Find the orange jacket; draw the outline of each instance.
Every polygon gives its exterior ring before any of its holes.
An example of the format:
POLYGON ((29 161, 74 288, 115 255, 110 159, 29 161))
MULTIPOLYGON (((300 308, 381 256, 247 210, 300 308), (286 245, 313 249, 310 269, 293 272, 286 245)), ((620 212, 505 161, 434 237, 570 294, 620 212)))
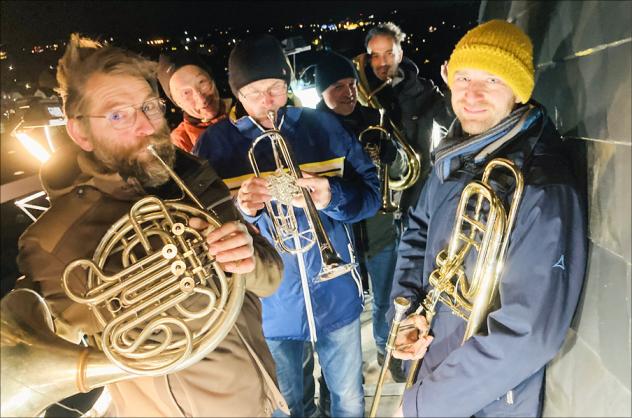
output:
POLYGON ((208 127, 211 126, 227 117, 226 109, 229 109, 232 101, 231 99, 222 99, 218 116, 211 120, 206 122, 203 122, 190 116, 183 112, 183 120, 171 133, 171 137, 172 143, 185 151, 190 153, 202 132, 208 127))

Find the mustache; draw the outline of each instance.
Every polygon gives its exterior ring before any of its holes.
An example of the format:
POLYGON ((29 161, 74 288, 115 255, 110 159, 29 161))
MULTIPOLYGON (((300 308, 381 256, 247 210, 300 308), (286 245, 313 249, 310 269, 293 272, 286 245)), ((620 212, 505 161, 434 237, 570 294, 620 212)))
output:
POLYGON ((146 148, 151 144, 161 158, 169 167, 173 167, 175 160, 175 147, 171 142, 168 128, 166 124, 157 130, 159 131, 147 137, 138 145, 132 148, 124 149, 118 149, 108 148, 102 144, 95 146, 94 155, 108 171, 117 173, 125 179, 131 177, 135 178, 145 187, 155 187, 165 183, 169 180, 169 175, 161 164, 146 148))
POLYGON ((461 107, 474 108, 479 109, 483 108, 485 109, 489 108, 489 104, 490 103, 485 100, 478 101, 474 103, 469 102, 465 100, 460 100, 456 103, 461 107))

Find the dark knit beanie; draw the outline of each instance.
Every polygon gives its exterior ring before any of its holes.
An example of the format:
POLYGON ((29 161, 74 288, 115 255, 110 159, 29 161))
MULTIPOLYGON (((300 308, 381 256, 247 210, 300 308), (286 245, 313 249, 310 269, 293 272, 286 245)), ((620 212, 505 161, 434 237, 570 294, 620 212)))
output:
POLYGON ((231 51, 228 61, 228 80, 233 94, 237 97, 239 90, 243 87, 252 82, 269 78, 285 80, 289 86, 291 79, 291 69, 283 51, 281 44, 277 39, 270 35, 265 34, 245 39, 241 42, 231 51))
POLYGON ((349 78, 353 78, 358 79, 358 74, 351 60, 333 51, 326 51, 317 64, 315 71, 315 81, 316 89, 319 95, 331 85, 342 79, 349 78))
POLYGON ((182 67, 188 65, 194 65, 199 67, 208 73, 212 79, 212 73, 208 65, 196 54, 189 51, 184 50, 171 53, 160 53, 157 76, 163 90, 168 97, 173 102, 169 84, 171 78, 176 71, 182 67))

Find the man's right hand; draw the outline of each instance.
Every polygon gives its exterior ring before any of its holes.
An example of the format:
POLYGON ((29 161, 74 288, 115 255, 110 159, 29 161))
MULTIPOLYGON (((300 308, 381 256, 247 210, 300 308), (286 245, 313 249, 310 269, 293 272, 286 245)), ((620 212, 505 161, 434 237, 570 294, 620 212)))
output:
POLYGON ((241 211, 247 215, 251 216, 255 216, 257 212, 265 207, 264 203, 269 202, 272 197, 270 194, 268 187, 268 183, 264 178, 254 177, 242 183, 237 195, 237 203, 241 211))
POLYGON ((412 360, 421 359, 425 354, 434 337, 428 335, 429 329, 427 319, 422 315, 412 315, 400 323, 400 331, 396 337, 395 348, 392 353, 393 357, 403 360, 412 360))

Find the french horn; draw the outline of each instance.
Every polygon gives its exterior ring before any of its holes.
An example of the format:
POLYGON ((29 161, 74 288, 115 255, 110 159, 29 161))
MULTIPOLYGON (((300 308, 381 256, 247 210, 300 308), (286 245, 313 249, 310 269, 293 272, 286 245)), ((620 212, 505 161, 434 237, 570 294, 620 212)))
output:
POLYGON ((11 293, 2 300, 2 416, 36 416, 49 405, 75 393, 88 391, 104 385, 141 376, 158 376, 179 371, 196 363, 217 347, 232 328, 240 312, 245 292, 244 278, 240 275, 226 275, 215 260, 209 256, 204 233, 190 227, 189 220, 194 216, 208 222, 210 230, 220 227, 219 218, 208 213, 201 202, 150 145, 149 150, 163 165, 171 177, 196 206, 179 201, 166 201, 153 196, 144 197, 133 205, 129 212, 111 226, 101 240, 91 259, 76 260, 67 265, 61 278, 63 290, 72 301, 87 305, 103 330, 94 337, 95 347, 83 347, 72 344, 56 335, 50 328, 51 322, 46 316, 43 299, 11 293), (24 300, 22 310, 12 310, 17 300, 24 300), (24 315, 24 309, 33 316, 24 315))

